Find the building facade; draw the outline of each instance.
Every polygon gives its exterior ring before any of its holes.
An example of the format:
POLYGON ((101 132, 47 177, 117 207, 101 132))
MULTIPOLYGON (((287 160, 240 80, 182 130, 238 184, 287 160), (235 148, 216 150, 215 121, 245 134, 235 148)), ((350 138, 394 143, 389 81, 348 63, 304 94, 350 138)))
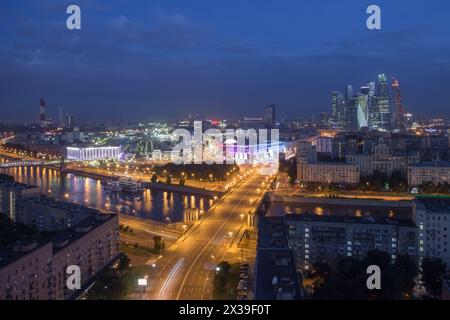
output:
POLYGON ((359 166, 361 176, 364 177, 370 176, 374 174, 375 171, 388 176, 392 175, 396 171, 406 175, 408 166, 418 163, 420 161, 420 157, 418 153, 407 155, 395 155, 391 154, 388 146, 382 142, 373 147, 373 153, 369 154, 350 154, 346 155, 346 163, 359 166))
POLYGON ((297 267, 303 270, 310 270, 315 262, 326 262, 332 264, 342 257, 349 257, 362 258, 371 250, 386 251, 394 262, 398 254, 406 254, 417 258, 417 228, 412 221, 393 221, 379 220, 372 218, 364 218, 337 216, 322 216, 303 214, 299 215, 286 215, 285 223, 288 230, 289 246, 294 252, 297 262, 297 267))
POLYGON ((447 199, 433 198, 435 199, 420 199, 416 201, 415 215, 416 223, 418 227, 419 255, 421 261, 424 257, 441 258, 447 265, 450 270, 450 201, 447 199))
POLYGON ((311 182, 326 183, 359 184, 360 176, 359 167, 354 165, 350 165, 343 163, 337 163, 327 162, 325 163, 306 163, 308 164, 300 163, 297 164, 297 178, 301 184, 303 182, 307 183, 311 182))
POLYGON ((52 240, 42 243, 32 240, 15 243, 12 248, 0 248, 0 300, 55 300, 69 299, 78 293, 68 289, 66 283, 68 276, 66 272, 68 266, 73 265, 79 266, 81 271, 81 286, 85 285, 101 270, 116 258, 119 252, 119 240, 118 215, 98 214, 84 220, 76 226, 58 233, 52 240))
POLYGON ((107 146, 105 147, 88 147, 84 148, 72 147, 67 147, 67 159, 70 160, 82 161, 89 160, 99 160, 116 159, 120 159, 123 153, 122 148, 117 146, 107 146))
POLYGON ((15 182, 13 179, 0 179, 0 214, 7 216, 10 220, 15 221, 17 220, 18 210, 19 205, 22 199, 31 198, 39 195, 40 191, 38 187, 28 185, 15 182))
POLYGON ((431 183, 435 184, 444 183, 450 183, 450 163, 446 162, 435 162, 431 163, 423 163, 412 165, 408 167, 408 186, 419 186, 425 183, 431 183))

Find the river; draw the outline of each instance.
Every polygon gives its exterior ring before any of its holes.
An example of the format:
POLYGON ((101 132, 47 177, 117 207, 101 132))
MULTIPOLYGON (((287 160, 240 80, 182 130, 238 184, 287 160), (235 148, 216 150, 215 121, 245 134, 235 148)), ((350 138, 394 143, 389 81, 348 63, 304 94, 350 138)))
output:
POLYGON ((50 195, 58 199, 82 203, 88 206, 161 222, 168 223, 182 221, 184 211, 187 209, 196 208, 206 212, 212 204, 212 199, 202 196, 188 195, 177 193, 146 189, 142 194, 136 195, 112 192, 105 189, 99 180, 84 177, 71 174, 61 174, 57 170, 40 167, 28 166, 30 167, 0 168, 0 172, 13 176, 17 182, 39 186, 42 192, 50 195))

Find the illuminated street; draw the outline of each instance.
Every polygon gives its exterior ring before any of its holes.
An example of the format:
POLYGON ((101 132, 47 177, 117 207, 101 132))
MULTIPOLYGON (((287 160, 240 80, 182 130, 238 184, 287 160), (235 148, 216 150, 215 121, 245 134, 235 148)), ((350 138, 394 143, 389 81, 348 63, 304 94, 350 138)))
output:
POLYGON ((144 296, 145 299, 212 299, 212 282, 217 264, 226 258, 240 256, 241 251, 229 248, 235 234, 246 221, 240 216, 255 208, 255 201, 250 201, 258 196, 258 189, 266 177, 255 173, 217 204, 215 208, 208 217, 183 238, 170 248, 156 264, 156 268, 149 273, 149 285, 144 296))

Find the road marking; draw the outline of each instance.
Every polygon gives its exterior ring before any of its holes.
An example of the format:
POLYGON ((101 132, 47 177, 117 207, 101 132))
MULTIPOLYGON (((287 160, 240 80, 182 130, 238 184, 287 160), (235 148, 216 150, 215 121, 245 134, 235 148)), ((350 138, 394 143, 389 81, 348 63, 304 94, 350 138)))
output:
POLYGON ((142 230, 148 233, 153 234, 164 237, 173 239, 177 239, 180 237, 173 236, 163 233, 152 231, 148 229, 139 229, 142 230))
POLYGON ((170 281, 171 283, 172 278, 176 272, 177 272, 181 265, 184 259, 185 258, 180 258, 177 262, 172 269, 164 282, 163 286, 162 286, 160 291, 159 294, 161 297, 164 296, 165 293, 167 288, 168 288, 170 281))
POLYGON ((176 300, 179 300, 180 295, 186 281, 193 267, 196 263, 205 250, 207 249, 212 241, 222 229, 228 221, 233 215, 234 212, 238 206, 249 192, 254 191, 251 187, 241 198, 238 202, 233 208, 230 213, 220 227, 214 234, 211 238, 198 255, 194 261, 190 266, 184 277, 177 295, 176 300))

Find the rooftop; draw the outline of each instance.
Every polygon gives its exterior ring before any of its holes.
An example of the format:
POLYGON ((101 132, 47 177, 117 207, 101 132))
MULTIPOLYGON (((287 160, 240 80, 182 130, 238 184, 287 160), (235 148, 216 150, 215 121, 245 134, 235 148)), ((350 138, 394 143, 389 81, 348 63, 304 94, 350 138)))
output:
POLYGON ((301 299, 301 293, 299 279, 294 262, 292 250, 287 247, 287 243, 285 235, 285 230, 282 218, 276 217, 261 217, 259 222, 258 235, 258 241, 256 265, 256 299, 262 299, 266 300, 273 299, 284 300, 301 299))
POLYGON ((437 213, 450 213, 450 198, 446 197, 418 197, 416 200, 416 206, 418 209, 425 210, 428 212, 437 213))
POLYGON ((424 162, 410 165, 413 167, 440 167, 449 168, 450 166, 450 162, 446 161, 435 161, 431 162, 424 162))
MULTIPOLYGON (((20 225, 16 225, 14 230, 11 230, 11 236, 8 242, 4 241, 0 246, 0 269, 27 254, 49 243, 53 243, 53 253, 57 252, 71 243, 79 239, 89 232, 106 222, 115 217, 115 214, 105 214, 98 212, 94 215, 90 215, 74 226, 70 228, 57 233, 42 232, 40 233, 30 233, 27 226, 23 226, 23 231, 20 225)), ((1 231, 8 226, 4 219, 1 219, 2 227, 1 231)), ((10 228, 12 228, 14 224, 10 223, 10 228)))
POLYGON ((339 223, 362 224, 385 225, 395 225, 409 227, 416 227, 414 221, 410 219, 391 219, 371 216, 369 217, 343 216, 335 215, 320 215, 314 214, 305 213, 301 214, 286 214, 286 221, 315 221, 320 222, 339 223))
POLYGON ((13 180, 15 179, 11 176, 6 175, 4 174, 0 174, 0 188, 6 188, 25 189, 29 189, 36 188, 36 186, 20 183, 13 180))

